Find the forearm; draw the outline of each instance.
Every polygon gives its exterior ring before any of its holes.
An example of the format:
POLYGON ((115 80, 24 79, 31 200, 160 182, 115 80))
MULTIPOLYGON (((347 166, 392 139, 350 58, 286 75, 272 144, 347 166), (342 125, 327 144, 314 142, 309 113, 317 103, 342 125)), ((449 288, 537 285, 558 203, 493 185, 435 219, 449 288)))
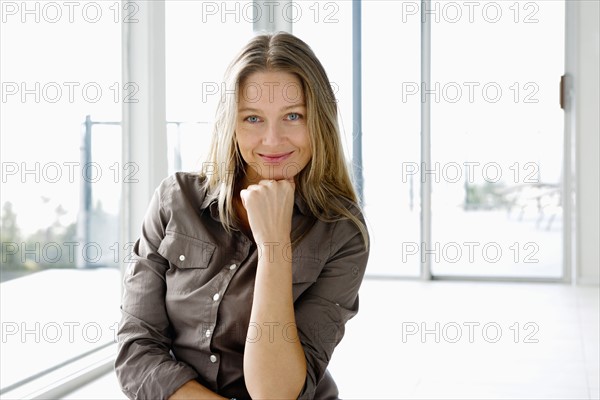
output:
POLYGON ((252 310, 250 320, 249 332, 244 355, 244 372, 247 389, 253 398, 296 398, 303 387, 306 377, 306 363, 303 349, 298 338, 295 321, 292 290, 292 263, 283 253, 284 243, 290 243, 288 239, 259 245, 263 246, 257 269, 252 310), (257 337, 257 329, 261 336, 257 337))
POLYGON ((200 399, 213 400, 222 400, 227 398, 220 396, 203 386, 195 380, 190 380, 182 386, 174 393, 169 398, 169 400, 196 400, 200 399))

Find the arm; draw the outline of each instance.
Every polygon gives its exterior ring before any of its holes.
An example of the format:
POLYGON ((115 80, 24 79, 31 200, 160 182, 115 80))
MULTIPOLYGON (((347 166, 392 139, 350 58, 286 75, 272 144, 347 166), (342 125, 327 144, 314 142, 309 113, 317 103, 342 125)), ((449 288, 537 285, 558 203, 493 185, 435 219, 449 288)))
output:
MULTIPOLYGON (((258 185, 253 185, 241 193, 243 202, 248 214, 248 219, 261 256, 258 261, 252 310, 250 320, 250 327, 257 326, 264 334, 256 340, 247 340, 244 355, 244 373, 247 389, 253 398, 274 398, 283 399, 296 398, 300 392, 306 379, 306 361, 300 340, 285 340, 284 336, 279 334, 271 335, 271 329, 280 330, 285 326, 290 337, 296 337, 292 285, 292 267, 291 260, 286 260, 283 250, 290 241, 294 188, 293 182, 283 181, 270 183, 263 181, 258 185)), ((256 332, 250 328, 248 332, 256 332)))
POLYGON ((191 383, 198 375, 196 371, 188 365, 173 359, 170 354, 171 342, 170 326, 165 307, 165 273, 169 267, 168 263, 158 252, 158 248, 165 235, 165 226, 169 219, 162 207, 159 188, 155 193, 144 219, 141 236, 134 247, 133 262, 124 276, 124 291, 121 308, 122 316, 118 332, 119 349, 115 363, 115 371, 123 392, 131 399, 166 399, 181 388, 194 389, 200 394, 204 394, 198 384, 191 383))
MULTIPOLYGON (((303 350, 299 340, 287 340, 280 332, 285 326, 288 337, 297 338, 292 292, 292 269, 291 262, 285 259, 281 253, 282 245, 268 245, 262 251, 263 256, 259 259, 255 284, 255 289, 250 323, 261 328, 262 335, 259 340, 247 340, 244 356, 244 371, 247 388, 253 398, 278 398, 283 399, 296 398, 300 392, 305 381, 306 373, 306 364, 303 350), (272 257, 267 256, 270 246, 273 250, 272 257), (275 330, 276 334, 271 335, 271 329, 275 330)), ((282 240, 270 240, 269 243, 289 243, 289 239, 280 238, 282 240)))
MULTIPOLYGON (((317 279, 295 302, 295 312, 298 334, 304 350, 307 366, 307 373, 305 385, 298 399, 314 399, 316 387, 321 380, 332 357, 334 350, 343 338, 347 321, 357 314, 359 306, 358 292, 365 272, 369 253, 365 248, 362 236, 353 223, 347 220, 335 222, 329 243, 324 244, 330 248, 329 254, 322 260, 324 264, 317 279)), ((360 220, 364 222, 360 214, 356 214, 360 220)))
POLYGON ((226 398, 222 397, 211 391, 194 380, 190 380, 178 389, 168 400, 195 400, 199 399, 208 400, 227 400, 226 398))

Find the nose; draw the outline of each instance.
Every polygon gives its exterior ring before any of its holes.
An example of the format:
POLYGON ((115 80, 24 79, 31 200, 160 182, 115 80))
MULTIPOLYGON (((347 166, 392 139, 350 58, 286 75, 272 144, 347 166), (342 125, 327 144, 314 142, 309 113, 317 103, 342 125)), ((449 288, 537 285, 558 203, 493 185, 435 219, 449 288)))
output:
POLYGON ((262 138, 262 144, 270 146, 276 146, 280 144, 283 140, 283 132, 276 122, 269 122, 266 126, 262 138))

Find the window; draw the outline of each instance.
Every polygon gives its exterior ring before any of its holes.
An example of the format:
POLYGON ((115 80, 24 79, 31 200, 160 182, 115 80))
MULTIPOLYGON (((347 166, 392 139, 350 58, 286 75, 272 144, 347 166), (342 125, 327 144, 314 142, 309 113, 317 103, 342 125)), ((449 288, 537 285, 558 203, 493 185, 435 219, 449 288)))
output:
POLYGON ((252 1, 213 2, 168 1, 165 3, 166 25, 166 80, 167 84, 166 103, 169 173, 180 170, 191 171, 200 171, 207 154, 212 132, 212 126, 217 105, 221 98, 223 87, 223 75, 228 64, 239 50, 253 35, 252 1))
POLYGON ((1 144, 2 173, 1 210, 2 225, 1 240, 1 281, 2 348, 0 389, 3 393, 72 361, 85 353, 114 342, 120 290, 119 262, 126 252, 119 243, 118 222, 120 203, 120 183, 133 171, 121 163, 121 99, 128 93, 121 83, 121 22, 128 12, 119 2, 2 2, 0 60, 2 93, 1 144))

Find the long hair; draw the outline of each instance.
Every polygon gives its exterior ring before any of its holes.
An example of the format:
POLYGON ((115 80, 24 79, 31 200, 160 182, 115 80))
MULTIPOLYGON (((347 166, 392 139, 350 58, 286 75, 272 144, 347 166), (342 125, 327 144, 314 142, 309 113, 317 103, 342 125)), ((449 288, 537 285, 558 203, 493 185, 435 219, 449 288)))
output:
POLYGON ((357 197, 345 161, 341 143, 337 117, 338 113, 336 99, 325 70, 310 47, 300 39, 286 32, 257 35, 242 49, 227 68, 224 79, 226 90, 222 90, 221 100, 217 107, 208 162, 211 166, 210 173, 206 172, 205 186, 210 197, 217 198, 220 220, 226 231, 231 232, 235 215, 233 200, 236 185, 245 172, 245 165, 238 148, 235 135, 238 100, 242 86, 247 77, 256 72, 278 71, 294 74, 301 83, 307 110, 307 125, 313 154, 307 166, 295 176, 296 187, 313 216, 320 220, 328 222, 349 219, 357 226, 363 237, 366 249, 368 245, 368 233, 363 223, 352 211, 352 207, 359 208, 357 197))

